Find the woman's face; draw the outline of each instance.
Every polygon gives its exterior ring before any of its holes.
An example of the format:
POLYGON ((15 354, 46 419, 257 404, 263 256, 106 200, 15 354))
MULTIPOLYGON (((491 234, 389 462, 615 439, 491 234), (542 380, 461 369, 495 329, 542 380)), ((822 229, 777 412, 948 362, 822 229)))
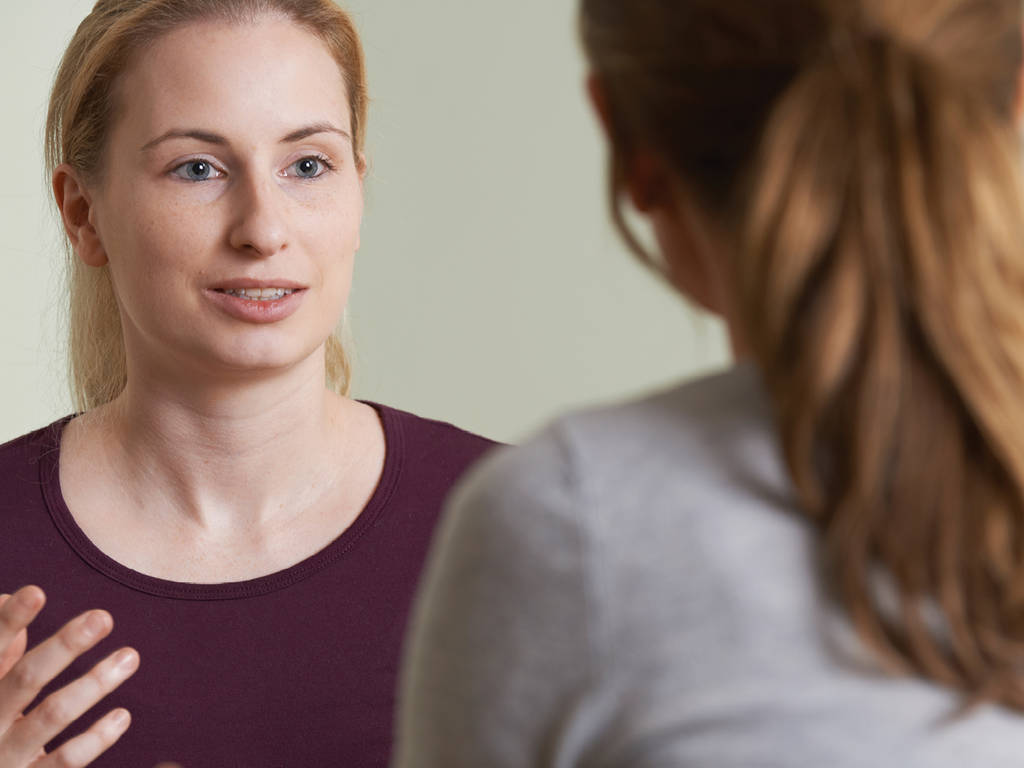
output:
POLYGON ((142 52, 117 83, 118 114, 112 129, 101 180, 92 192, 90 218, 107 259, 120 309, 131 370, 165 371, 168 375, 225 377, 271 373, 316 360, 346 305, 362 215, 362 166, 354 156, 346 91, 340 70, 321 40, 288 20, 270 15, 253 24, 197 23, 176 29, 142 52))

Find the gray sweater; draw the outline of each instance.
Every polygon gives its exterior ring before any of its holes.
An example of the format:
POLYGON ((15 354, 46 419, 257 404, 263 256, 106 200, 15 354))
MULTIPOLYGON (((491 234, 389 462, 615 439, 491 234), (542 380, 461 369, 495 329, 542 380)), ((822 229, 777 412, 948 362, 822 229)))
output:
POLYGON ((564 418, 522 448, 499 452, 460 488, 438 536, 407 644, 399 711, 396 768, 502 768, 590 766, 695 766, 720 768, 983 767, 1024 766, 1024 716, 987 705, 956 719, 957 698, 925 680, 887 678, 875 671, 844 618, 820 588, 816 531, 798 514, 776 444, 768 406, 752 367, 742 367, 644 400, 564 418))

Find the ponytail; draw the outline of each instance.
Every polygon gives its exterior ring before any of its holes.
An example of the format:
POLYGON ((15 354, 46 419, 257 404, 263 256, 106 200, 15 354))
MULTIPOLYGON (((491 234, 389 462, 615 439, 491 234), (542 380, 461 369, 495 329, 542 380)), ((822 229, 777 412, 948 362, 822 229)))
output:
POLYGON ((824 566, 856 629, 891 671, 921 675, 970 694, 1024 710, 1024 208, 1017 147, 1011 124, 926 51, 882 33, 855 31, 834 36, 813 63, 803 68, 777 102, 763 132, 758 161, 743 194, 744 241, 735 264, 749 343, 775 404, 785 458, 805 510, 825 531, 824 566), (878 574, 898 599, 893 610, 880 592, 878 574))

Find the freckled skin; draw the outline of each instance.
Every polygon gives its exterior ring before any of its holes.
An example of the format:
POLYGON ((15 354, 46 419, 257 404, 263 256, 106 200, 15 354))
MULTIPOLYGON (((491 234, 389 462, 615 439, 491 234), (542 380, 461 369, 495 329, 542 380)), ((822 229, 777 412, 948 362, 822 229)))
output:
POLYGON ((93 217, 110 269, 121 311, 130 366, 169 381, 199 376, 226 379, 276 373, 293 366, 312 364, 342 313, 349 292, 363 206, 361 173, 349 138, 327 131, 284 144, 281 138, 304 126, 326 123, 351 133, 346 91, 338 66, 318 38, 284 18, 266 17, 248 26, 203 22, 175 29, 139 56, 118 83, 119 117, 111 132, 102 184, 93 190, 93 217), (299 310, 282 321, 264 326, 225 315, 206 295, 212 283, 240 277, 287 280, 306 287, 299 310), (144 152, 141 147, 172 130, 200 131, 224 137, 218 145, 191 137, 169 139, 144 152), (179 175, 183 164, 200 160, 209 164, 215 176, 195 182, 179 175), (323 173, 310 180, 297 175, 299 160, 314 157, 323 173))

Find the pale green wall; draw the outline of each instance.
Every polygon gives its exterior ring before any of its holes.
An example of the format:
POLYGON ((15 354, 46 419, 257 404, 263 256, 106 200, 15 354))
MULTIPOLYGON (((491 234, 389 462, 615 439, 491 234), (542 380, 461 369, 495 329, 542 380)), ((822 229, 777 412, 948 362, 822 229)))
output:
MULTIPOLYGON (((700 319, 632 262, 606 222, 601 141, 582 97, 583 65, 574 34, 574 3, 563 0, 434 0, 352 0, 348 4, 365 38, 373 103, 369 128, 370 173, 365 223, 350 314, 357 343, 357 395, 447 420, 504 440, 516 440, 561 409, 630 395, 726 363, 724 337, 718 324, 700 319)), ((57 321, 61 300, 55 231, 42 180, 41 131, 49 82, 63 46, 92 3, 87 0, 0 3, 5 42, 0 51, 0 101, 4 106, 0 140, 6 149, 0 181, 0 229, 6 236, 0 253, 9 283, 0 310, 0 353, 6 359, 0 385, 0 441, 52 420, 67 410, 57 321)))

